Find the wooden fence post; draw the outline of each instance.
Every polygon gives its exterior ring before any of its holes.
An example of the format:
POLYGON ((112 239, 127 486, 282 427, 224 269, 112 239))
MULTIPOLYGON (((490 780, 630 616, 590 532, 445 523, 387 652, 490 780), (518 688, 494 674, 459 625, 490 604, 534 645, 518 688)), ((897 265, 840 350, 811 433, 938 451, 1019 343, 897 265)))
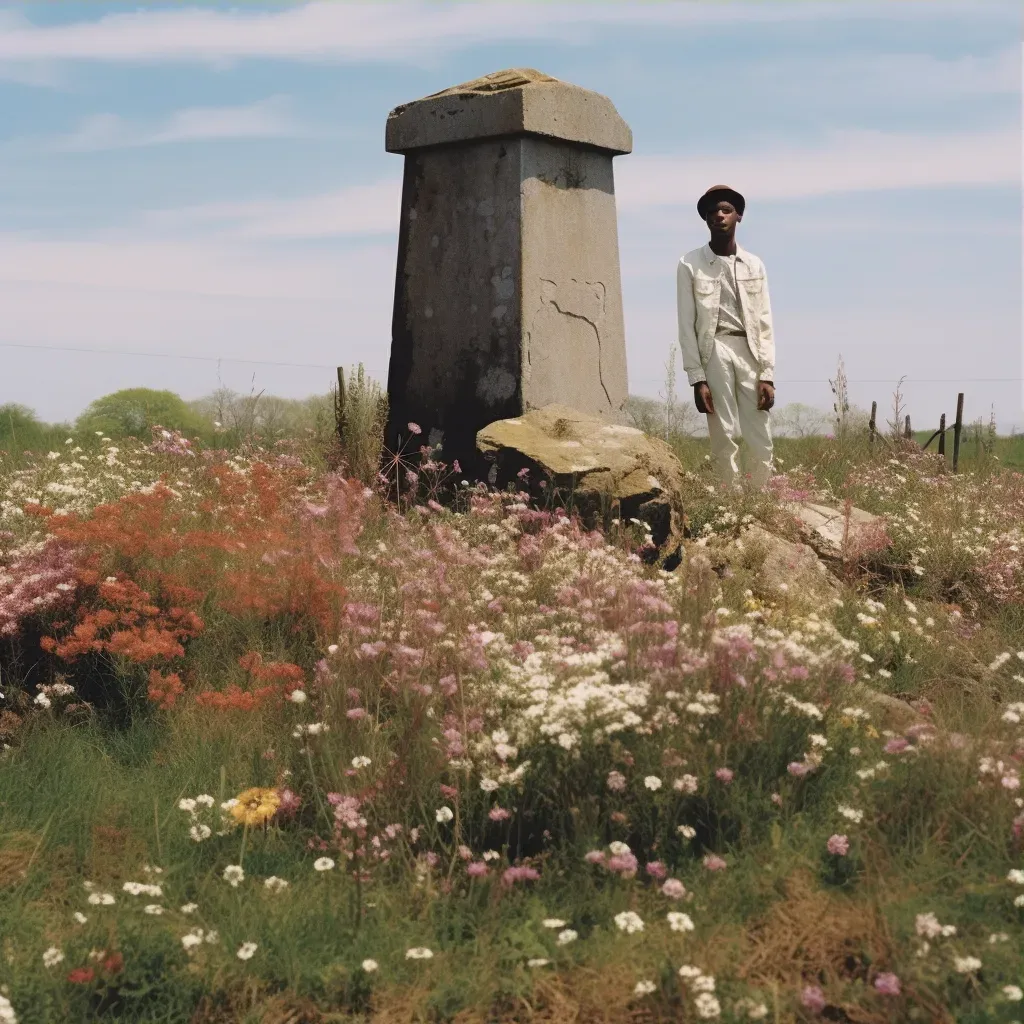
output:
POLYGON ((953 472, 957 472, 959 459, 963 418, 964 393, 958 393, 956 416, 954 427, 954 441, 952 466, 953 472))
POLYGON ((877 402, 873 400, 869 422, 869 442, 873 445, 875 440, 876 426, 877 402))
POLYGON ((905 418, 904 434, 904 438, 908 440, 912 439, 911 420, 910 416, 908 413, 905 418))
POLYGON ((946 421, 946 416, 944 412, 940 417, 938 440, 938 455, 945 457, 945 443, 946 421))
POLYGON ((340 442, 344 443, 344 431, 346 398, 344 372, 343 367, 338 366, 337 369, 337 392, 335 400, 335 408, 336 430, 340 442))

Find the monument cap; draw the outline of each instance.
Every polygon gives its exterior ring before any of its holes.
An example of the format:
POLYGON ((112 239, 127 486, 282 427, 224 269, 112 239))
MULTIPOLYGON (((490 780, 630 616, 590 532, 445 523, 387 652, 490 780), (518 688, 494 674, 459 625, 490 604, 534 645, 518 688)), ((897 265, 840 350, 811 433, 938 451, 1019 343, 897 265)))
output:
POLYGON ((388 115, 385 133, 385 147, 388 152, 404 153, 423 148, 504 136, 530 135, 579 144, 620 155, 632 150, 632 132, 607 97, 529 68, 514 68, 495 72, 395 108, 388 115))
POLYGON ((745 199, 741 194, 730 186, 721 184, 713 186, 698 200, 697 207, 698 213, 702 219, 706 220, 708 210, 716 201, 725 200, 731 203, 740 215, 744 214, 745 206, 745 199))

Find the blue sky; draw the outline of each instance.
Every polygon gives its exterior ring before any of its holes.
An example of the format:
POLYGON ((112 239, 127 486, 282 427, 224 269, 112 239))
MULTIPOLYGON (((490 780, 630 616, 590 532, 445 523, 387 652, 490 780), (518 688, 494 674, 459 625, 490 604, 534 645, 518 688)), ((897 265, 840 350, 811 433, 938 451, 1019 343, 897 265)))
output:
POLYGON ((1021 235, 1021 12, 1016 2, 874 2, 782 3, 405 4, 159 5, 22 4, 0 6, 0 344, 0 402, 22 401, 50 420, 75 416, 94 397, 126 386, 168 387, 193 398, 219 385, 296 396, 327 390, 334 366, 363 362, 373 375, 386 379, 402 158, 383 151, 385 117, 393 106, 503 67, 529 66, 609 95, 634 132, 634 152, 615 161, 630 391, 656 397, 675 338, 674 277, 677 257, 706 240, 694 200, 710 184, 728 180, 748 197, 739 239, 767 263, 776 321, 779 402, 832 403, 827 382, 842 354, 856 402, 887 410, 895 381, 905 375, 908 411, 922 427, 955 407, 956 391, 965 390, 968 420, 995 412, 1002 428, 1024 428, 1021 235), (44 346, 116 350, 140 355, 59 352, 44 346))

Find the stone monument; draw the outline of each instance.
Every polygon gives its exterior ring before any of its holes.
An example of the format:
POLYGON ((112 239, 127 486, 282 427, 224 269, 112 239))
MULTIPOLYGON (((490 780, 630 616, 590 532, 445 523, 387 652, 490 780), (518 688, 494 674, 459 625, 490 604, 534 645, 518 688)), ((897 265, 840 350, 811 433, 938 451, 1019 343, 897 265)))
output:
POLYGON ((386 124, 386 149, 405 157, 388 392, 390 407, 386 444, 390 450, 412 452, 422 443, 441 444, 445 460, 459 459, 465 473, 479 471, 475 433, 487 425, 555 402, 617 423, 628 395, 612 157, 632 151, 631 132, 608 98, 528 68, 496 72, 393 109, 386 124), (410 437, 408 422, 419 424, 423 435, 410 437))

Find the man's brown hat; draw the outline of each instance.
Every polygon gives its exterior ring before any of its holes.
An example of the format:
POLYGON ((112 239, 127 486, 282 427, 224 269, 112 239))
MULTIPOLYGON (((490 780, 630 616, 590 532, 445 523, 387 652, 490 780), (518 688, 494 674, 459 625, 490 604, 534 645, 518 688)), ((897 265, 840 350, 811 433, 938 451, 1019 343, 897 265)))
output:
POLYGON ((743 196, 729 185, 714 185, 698 200, 697 210, 702 220, 706 220, 708 211, 718 201, 725 200, 731 203, 740 215, 744 214, 745 200, 743 196))

